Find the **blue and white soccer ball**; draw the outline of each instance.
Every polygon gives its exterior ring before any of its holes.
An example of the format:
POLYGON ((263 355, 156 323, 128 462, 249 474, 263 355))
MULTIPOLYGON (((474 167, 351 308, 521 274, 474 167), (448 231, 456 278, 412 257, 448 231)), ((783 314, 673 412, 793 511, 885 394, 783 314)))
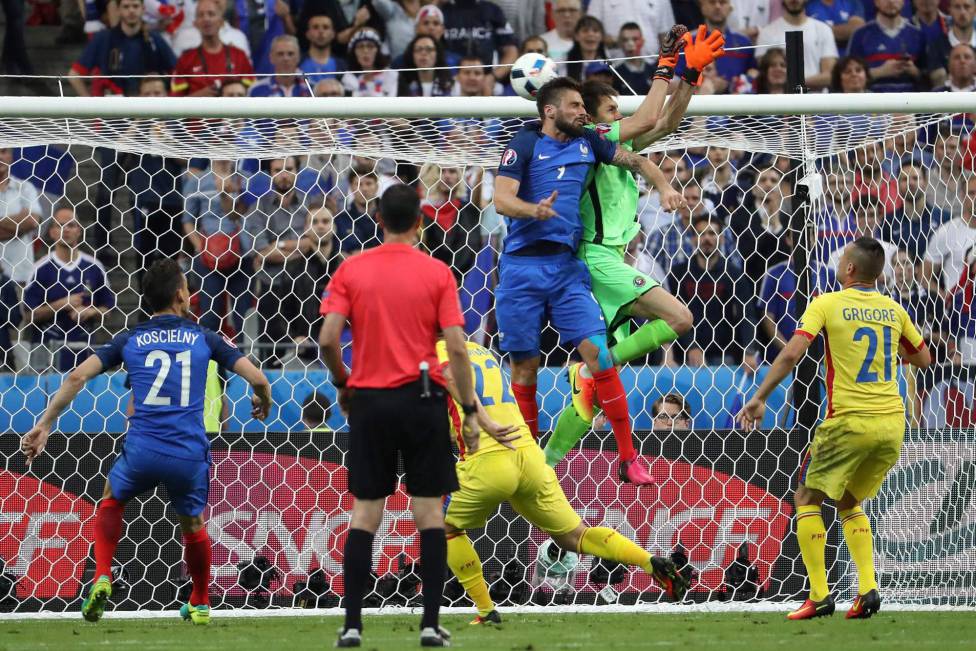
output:
POLYGON ((513 63, 510 77, 511 85, 518 95, 529 100, 534 100, 539 89, 546 83, 559 76, 556 67, 552 59, 537 53, 528 53, 521 56, 513 63))
POLYGON ((560 550, 550 538, 539 546, 536 559, 537 569, 537 574, 540 578, 565 579, 574 572, 579 564, 579 556, 575 552, 560 550))

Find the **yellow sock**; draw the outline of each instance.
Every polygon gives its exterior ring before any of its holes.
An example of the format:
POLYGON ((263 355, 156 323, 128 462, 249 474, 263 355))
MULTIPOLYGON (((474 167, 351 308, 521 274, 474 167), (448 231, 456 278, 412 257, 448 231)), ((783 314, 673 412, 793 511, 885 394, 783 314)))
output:
POLYGON ((650 573, 650 554, 635 543, 613 529, 606 527, 590 527, 584 533, 580 540, 578 552, 599 557, 603 559, 620 563, 627 565, 641 567, 650 573))
POLYGON ((850 510, 839 512, 846 544, 858 570, 858 592, 862 595, 877 588, 873 555, 873 540, 870 522, 862 509, 858 506, 850 510))
POLYGON ((479 615, 484 616, 491 612, 495 607, 490 597, 488 587, 484 579, 481 560, 466 533, 461 533, 447 538, 447 561, 448 565, 478 609, 479 615))
POLYGON ((795 517, 796 525, 796 532, 804 564, 808 574, 810 585, 810 598, 814 601, 821 601, 829 595, 825 563, 826 531, 819 505, 799 506, 795 517))

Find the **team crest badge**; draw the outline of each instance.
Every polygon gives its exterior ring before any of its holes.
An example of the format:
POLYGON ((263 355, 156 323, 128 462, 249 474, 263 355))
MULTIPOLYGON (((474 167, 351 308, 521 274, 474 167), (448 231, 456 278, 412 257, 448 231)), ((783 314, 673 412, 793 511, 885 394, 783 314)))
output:
POLYGON ((642 277, 635 277, 634 279, 634 283, 637 288, 642 287, 646 284, 646 280, 642 277))
POLYGON ((602 123, 595 126, 595 131, 602 136, 610 132, 612 128, 611 124, 602 123))
POLYGON ((508 166, 514 164, 517 160, 517 153, 514 149, 508 148, 504 153, 501 162, 502 166, 508 166))

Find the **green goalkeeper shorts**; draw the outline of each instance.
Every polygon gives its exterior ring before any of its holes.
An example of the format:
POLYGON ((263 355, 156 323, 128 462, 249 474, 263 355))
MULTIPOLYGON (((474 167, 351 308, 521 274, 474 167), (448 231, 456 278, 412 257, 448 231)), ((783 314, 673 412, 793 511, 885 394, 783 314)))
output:
POLYGON ((579 245, 578 256, 588 267, 592 284, 592 292, 601 309, 607 324, 607 330, 611 333, 629 319, 628 307, 640 297, 652 288, 660 286, 660 283, 627 264, 624 259, 625 246, 613 247, 584 242, 579 245))

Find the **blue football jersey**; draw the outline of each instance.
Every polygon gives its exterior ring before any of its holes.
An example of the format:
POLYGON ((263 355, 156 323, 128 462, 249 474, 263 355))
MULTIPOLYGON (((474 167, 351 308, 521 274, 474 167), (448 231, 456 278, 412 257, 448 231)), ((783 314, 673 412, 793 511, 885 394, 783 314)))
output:
POLYGON ((95 351, 106 371, 124 363, 132 392, 134 412, 129 421, 126 443, 173 457, 196 460, 208 458, 209 442, 204 425, 204 399, 208 365, 211 358, 227 369, 231 369, 244 354, 220 335, 189 320, 173 315, 157 316, 118 335, 95 351))
POLYGON ((536 121, 527 124, 513 137, 502 156, 498 174, 520 181, 517 197, 529 203, 536 203, 559 191, 552 208, 558 215, 548 220, 506 218, 508 233, 504 246, 504 253, 511 253, 539 241, 549 241, 569 245, 575 252, 582 234, 582 226, 579 214, 579 204, 588 173, 595 163, 611 163, 616 151, 616 144, 607 140, 595 130, 587 129, 582 136, 562 142, 542 134, 540 122, 536 121))

